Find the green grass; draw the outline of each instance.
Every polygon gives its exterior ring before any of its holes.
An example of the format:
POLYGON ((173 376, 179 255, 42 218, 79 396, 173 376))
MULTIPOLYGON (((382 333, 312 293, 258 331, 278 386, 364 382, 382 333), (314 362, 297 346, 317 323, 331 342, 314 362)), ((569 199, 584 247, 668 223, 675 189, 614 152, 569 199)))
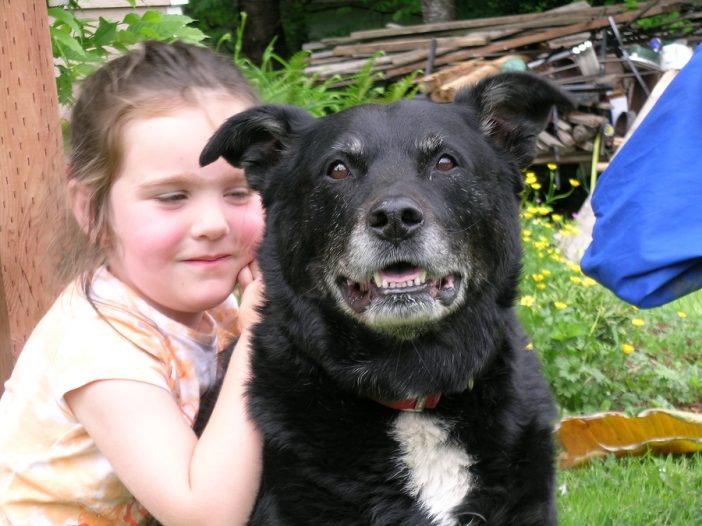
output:
MULTIPOLYGON (((548 204, 553 197, 552 189, 534 188, 535 180, 526 175, 527 190, 522 211, 524 258, 518 313, 544 366, 544 370, 563 415, 613 410, 634 414, 645 408, 657 407, 702 408, 702 369, 699 364, 699 351, 702 344, 702 290, 656 309, 639 310, 618 299, 614 294, 582 274, 578 264, 567 260, 559 248, 557 237, 578 235, 572 223, 552 212, 548 204)), ((689 526, 702 524, 702 454, 689 456, 652 456, 598 459, 580 468, 558 471, 558 506, 561 526, 689 526)))
POLYGON ((553 199, 552 189, 541 190, 535 180, 526 174, 527 191, 522 211, 524 258, 518 313, 540 358, 562 414, 576 414, 615 410, 633 414, 650 407, 679 408, 701 407, 702 403, 702 367, 698 360, 702 331, 702 292, 696 292, 660 308, 640 310, 620 300, 611 292, 582 274, 578 264, 567 260, 559 248, 558 237, 578 235, 573 223, 553 212, 549 204, 536 204, 538 199, 546 203, 553 199))
POLYGON ((599 459, 584 467, 560 472, 558 476, 558 494, 559 522, 561 526, 690 526, 702 524, 702 455, 660 457, 650 456, 616 459, 611 458, 599 459))

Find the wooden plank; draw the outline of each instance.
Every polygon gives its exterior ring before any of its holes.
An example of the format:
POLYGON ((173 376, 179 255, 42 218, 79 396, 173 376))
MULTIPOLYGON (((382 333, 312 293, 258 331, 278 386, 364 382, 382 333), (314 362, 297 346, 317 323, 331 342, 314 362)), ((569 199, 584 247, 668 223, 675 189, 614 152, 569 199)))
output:
MULTIPOLYGON (((380 51, 385 52, 391 52, 415 50, 420 49, 427 49, 431 46, 432 38, 418 38, 416 39, 407 39, 375 42, 367 44, 362 44, 339 46, 333 48, 332 53, 337 56, 346 56, 369 55, 380 51)), ((452 37, 436 38, 437 47, 454 47, 454 48, 483 46, 488 44, 490 40, 485 36, 477 36, 470 35, 461 37, 452 37)))
POLYGON ((47 256, 50 235, 55 228, 58 215, 65 205, 57 195, 56 189, 64 171, 63 150, 46 3, 32 0, 0 0, 0 115, 3 123, 0 127, 0 387, 9 375, 11 366, 32 329, 49 306, 58 292, 52 264, 47 256))
POLYGON ((508 54, 492 61, 482 61, 473 68, 454 78, 444 83, 439 87, 431 92, 431 99, 437 102, 449 102, 453 99, 456 92, 464 87, 473 85, 483 78, 496 74, 504 64, 513 59, 525 60, 522 55, 512 54, 508 54))
POLYGON ((464 29, 482 28, 500 24, 519 23, 536 20, 543 21, 547 19, 559 20, 567 20, 575 17, 598 18, 621 13, 627 9, 624 3, 611 6, 595 7, 565 12, 557 12, 535 13, 454 21, 430 24, 426 24, 352 32, 350 37, 322 39, 322 43, 333 45, 390 37, 414 35, 464 29))

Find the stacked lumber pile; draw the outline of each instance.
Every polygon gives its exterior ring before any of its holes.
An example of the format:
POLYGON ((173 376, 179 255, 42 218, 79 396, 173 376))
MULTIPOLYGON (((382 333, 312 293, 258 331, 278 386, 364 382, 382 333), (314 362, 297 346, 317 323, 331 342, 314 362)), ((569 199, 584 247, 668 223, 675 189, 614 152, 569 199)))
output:
POLYGON ((628 100, 628 108, 635 110, 641 107, 661 74, 661 68, 629 53, 630 46, 637 46, 645 52, 652 37, 669 40, 683 36, 693 48, 702 38, 702 0, 650 0, 640 2, 635 10, 630 10, 625 3, 593 8, 583 1, 542 13, 518 15, 389 28, 355 32, 347 37, 325 39, 305 46, 310 52, 307 74, 323 79, 347 77, 359 72, 373 56, 373 71, 381 72, 386 80, 395 80, 418 71, 417 82, 422 92, 435 101, 448 102, 459 88, 506 69, 526 69, 539 73, 572 93, 578 102, 578 111, 565 115, 555 115, 551 127, 538 138, 541 153, 555 151, 558 155, 579 155, 584 160, 590 158, 595 138, 609 122, 610 104, 602 98, 604 93, 621 92, 628 100), (633 24, 641 18, 678 13, 675 21, 684 23, 687 28, 684 35, 678 34, 679 24, 657 27, 654 33, 647 33, 633 24))
POLYGON ((435 45, 433 64, 435 68, 475 59, 495 58, 511 52, 524 52, 533 57, 541 51, 568 47, 582 42, 598 30, 608 28, 610 15, 619 26, 626 26, 639 19, 673 12, 682 12, 680 19, 699 23, 702 5, 699 0, 654 0, 647 2, 641 2, 636 10, 629 10, 624 3, 601 7, 591 7, 583 1, 547 12, 379 29, 353 32, 347 37, 329 38, 306 44, 303 48, 311 52, 307 73, 318 75, 321 80, 337 75, 351 75, 360 71, 371 56, 382 53, 375 61, 375 71, 382 71, 387 79, 399 78, 418 70, 425 70, 430 49, 435 45))

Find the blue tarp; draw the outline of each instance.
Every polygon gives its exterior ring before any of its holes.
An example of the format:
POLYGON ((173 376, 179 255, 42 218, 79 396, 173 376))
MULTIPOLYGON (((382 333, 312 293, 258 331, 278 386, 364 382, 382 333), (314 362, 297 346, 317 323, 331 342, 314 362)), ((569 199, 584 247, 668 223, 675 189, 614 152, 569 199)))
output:
POLYGON ((702 287, 702 45, 698 47, 692 58, 681 70, 637 129, 621 149, 600 178, 592 199, 596 219, 593 232, 593 240, 581 262, 582 271, 613 291, 623 300, 643 308, 656 307, 702 287))

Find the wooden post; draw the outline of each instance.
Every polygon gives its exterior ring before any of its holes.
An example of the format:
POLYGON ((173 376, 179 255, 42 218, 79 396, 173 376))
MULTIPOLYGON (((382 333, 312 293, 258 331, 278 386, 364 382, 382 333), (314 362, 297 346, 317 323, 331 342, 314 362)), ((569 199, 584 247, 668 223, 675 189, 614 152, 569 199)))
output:
POLYGON ((57 183, 64 172, 64 159, 46 2, 33 0, 0 0, 0 394, 16 358, 33 327, 48 308, 58 292, 58 285, 48 253, 47 247, 59 213, 65 204, 56 194, 57 183))

